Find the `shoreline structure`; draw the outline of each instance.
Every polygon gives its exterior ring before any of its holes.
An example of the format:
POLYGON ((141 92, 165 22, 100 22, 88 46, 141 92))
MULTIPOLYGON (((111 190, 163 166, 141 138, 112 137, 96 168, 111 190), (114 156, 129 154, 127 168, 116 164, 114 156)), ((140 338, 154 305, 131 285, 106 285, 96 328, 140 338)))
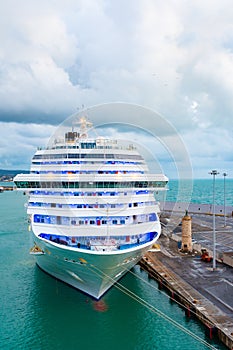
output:
POLYGON ((224 206, 215 206, 215 212, 217 223, 217 235, 224 240, 228 239, 227 243, 221 243, 219 249, 217 256, 217 269, 213 270, 211 261, 209 264, 201 260, 201 250, 206 248, 212 257, 211 245, 212 233, 212 205, 205 204, 166 202, 160 204, 161 210, 161 222, 165 222, 162 235, 158 242, 161 248, 159 252, 148 252, 141 260, 139 264, 142 269, 148 272, 148 277, 155 279, 158 283, 158 288, 166 290, 170 296, 171 301, 176 302, 184 308, 186 317, 194 316, 206 326, 206 333, 211 340, 214 335, 229 349, 233 349, 233 304, 231 300, 231 295, 233 295, 233 280, 232 276, 233 260, 233 207, 226 207, 227 226, 223 228, 224 212, 224 206), (194 233, 195 239, 192 253, 184 253, 179 249, 181 241, 181 221, 186 209, 193 218, 194 233), (206 237, 210 242, 207 243, 206 237), (226 253, 224 249, 228 250, 226 253))
MULTIPOLYGON (((165 201, 160 203, 160 207, 161 213, 166 212, 171 212, 184 214, 186 209, 187 209, 189 213, 194 214, 199 214, 212 215, 213 213, 213 205, 211 204, 188 203, 182 202, 165 201)), ((218 216, 224 216, 224 205, 215 205, 215 215, 218 216)), ((226 216, 231 217, 233 217, 233 206, 225 206, 225 210, 226 216)))
POLYGON ((230 349, 233 349, 233 320, 223 312, 210 301, 179 276, 173 272, 163 264, 159 260, 156 256, 157 253, 147 253, 143 259, 139 263, 140 267, 147 272, 149 277, 155 279, 158 283, 160 289, 166 289, 170 295, 171 301, 176 302, 185 309, 185 314, 188 318, 194 316, 206 326, 206 332, 211 340, 215 335, 226 346, 230 349))

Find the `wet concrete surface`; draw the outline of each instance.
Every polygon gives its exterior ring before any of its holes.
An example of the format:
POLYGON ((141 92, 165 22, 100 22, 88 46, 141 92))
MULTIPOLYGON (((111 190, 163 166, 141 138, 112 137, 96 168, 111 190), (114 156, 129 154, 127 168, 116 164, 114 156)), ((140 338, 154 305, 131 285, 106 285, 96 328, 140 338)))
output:
MULTIPOLYGON (((233 268, 222 263, 216 262, 216 268, 214 271, 212 262, 202 262, 200 254, 185 254, 179 251, 177 242, 173 241, 169 236, 169 227, 166 231, 167 236, 162 235, 158 242, 161 246, 161 252, 156 253, 159 260, 174 272, 225 313, 229 317, 233 320, 233 268)), ((192 219, 193 236, 197 242, 207 246, 207 247, 212 245, 213 232, 211 227, 213 218, 211 216, 199 215, 194 215, 192 219)), ((216 240, 218 244, 216 248, 218 252, 233 251, 233 218, 228 219, 227 227, 223 227, 224 221, 222 217, 216 217, 216 240)), ((178 234, 181 229, 178 224, 177 228, 175 229, 178 234)), ((175 219, 178 223, 177 217, 175 219)), ((171 221, 169 223, 171 226, 171 221)))

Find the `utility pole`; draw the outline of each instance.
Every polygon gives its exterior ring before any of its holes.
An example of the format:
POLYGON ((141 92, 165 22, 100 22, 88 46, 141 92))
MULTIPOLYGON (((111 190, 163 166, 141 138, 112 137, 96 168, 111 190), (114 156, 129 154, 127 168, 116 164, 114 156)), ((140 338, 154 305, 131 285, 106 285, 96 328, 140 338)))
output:
POLYGON ((212 175, 213 175, 213 271, 216 270, 216 240, 215 223, 215 178, 219 173, 218 174, 217 170, 213 170, 209 173, 212 175))
POLYGON ((225 185, 226 185, 225 183, 226 177, 228 174, 224 172, 223 174, 224 180, 224 227, 226 227, 226 189, 225 185))

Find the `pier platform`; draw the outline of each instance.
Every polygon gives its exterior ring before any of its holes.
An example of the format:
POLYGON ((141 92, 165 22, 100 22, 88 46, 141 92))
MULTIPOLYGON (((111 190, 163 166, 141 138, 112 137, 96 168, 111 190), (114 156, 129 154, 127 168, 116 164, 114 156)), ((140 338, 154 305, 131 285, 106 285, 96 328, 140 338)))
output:
MULTIPOLYGON (((148 252, 140 262, 140 266, 148 272, 149 276, 157 280, 160 288, 165 288, 170 295, 172 300, 181 304, 185 308, 187 317, 196 316, 206 327, 207 333, 210 338, 215 334, 229 349, 233 349, 233 268, 221 262, 221 260, 217 262, 215 271, 210 263, 203 262, 199 253, 185 254, 179 250, 177 242, 171 238, 175 231, 179 236, 179 216, 171 219, 166 230, 166 235, 162 235, 158 242, 161 248, 161 252, 148 252), (178 224, 176 229, 173 221, 178 224), (169 235, 169 225, 172 230, 169 235)), ((195 244, 211 246, 212 242, 212 238, 211 225, 212 223, 210 215, 193 215, 193 228, 195 239, 195 244)), ((233 218, 228 218, 226 227, 222 227, 224 222, 221 216, 216 219, 216 225, 217 249, 220 254, 227 250, 233 252, 233 218)))
POLYGON ((157 253, 147 253, 145 257, 140 262, 140 266, 148 272, 149 276, 157 280, 159 284, 160 289, 166 288, 169 291, 171 299, 175 302, 177 302, 185 308, 187 317, 196 317, 206 326, 209 337, 212 338, 215 333, 218 337, 229 349, 233 349, 233 318, 232 318, 226 314, 206 297, 169 268, 162 263, 157 253))

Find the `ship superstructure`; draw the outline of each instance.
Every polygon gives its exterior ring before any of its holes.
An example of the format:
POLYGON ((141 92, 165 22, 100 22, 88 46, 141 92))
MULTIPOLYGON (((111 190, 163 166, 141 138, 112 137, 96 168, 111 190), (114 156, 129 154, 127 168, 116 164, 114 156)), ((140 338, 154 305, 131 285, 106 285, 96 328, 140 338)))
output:
POLYGON ((140 260, 143 255, 156 241, 160 235, 159 208, 154 196, 155 191, 165 190, 168 179, 162 174, 149 174, 147 165, 135 146, 124 142, 101 137, 89 138, 87 132, 92 125, 82 116, 78 132, 73 130, 66 132, 64 140, 55 140, 47 149, 38 149, 33 157, 30 174, 20 174, 15 177, 14 181, 18 189, 28 192, 29 196, 27 211, 31 219, 31 229, 34 245, 32 252, 36 257, 37 263, 44 271, 98 299, 121 277, 140 260))

